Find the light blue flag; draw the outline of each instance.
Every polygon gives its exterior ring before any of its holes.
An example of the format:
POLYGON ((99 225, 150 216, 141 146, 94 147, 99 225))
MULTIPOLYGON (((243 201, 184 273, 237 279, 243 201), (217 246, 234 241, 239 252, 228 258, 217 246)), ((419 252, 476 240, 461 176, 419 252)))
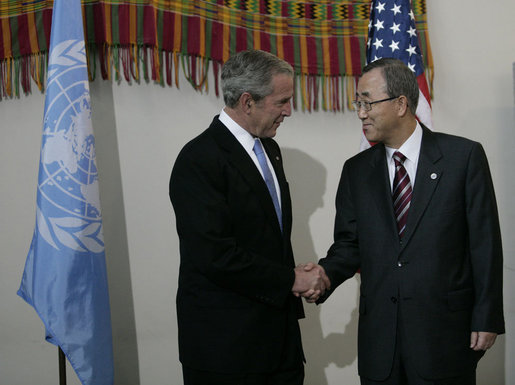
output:
POLYGON ((84 38, 82 12, 80 0, 54 0, 42 141, 38 180, 36 225, 18 294, 35 309, 46 327, 46 339, 62 349, 83 385, 109 385, 113 383, 113 362, 111 322, 98 184, 98 174, 95 157, 95 145, 91 121, 90 98, 84 38))

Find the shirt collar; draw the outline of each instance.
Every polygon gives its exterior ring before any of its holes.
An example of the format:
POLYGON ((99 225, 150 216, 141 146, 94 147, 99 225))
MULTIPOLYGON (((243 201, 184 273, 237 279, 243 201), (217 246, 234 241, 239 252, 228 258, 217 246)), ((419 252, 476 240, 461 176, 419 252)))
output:
POLYGON ((418 120, 414 131, 407 140, 403 143, 399 149, 395 149, 390 147, 385 146, 387 154, 388 160, 391 161, 395 151, 399 151, 409 160, 415 163, 417 163, 420 151, 423 132, 418 120))
POLYGON ((251 153, 254 145, 255 140, 251 134, 243 128, 237 123, 222 109, 219 116, 219 119, 228 129, 235 137, 241 145, 245 148, 247 152, 251 153))

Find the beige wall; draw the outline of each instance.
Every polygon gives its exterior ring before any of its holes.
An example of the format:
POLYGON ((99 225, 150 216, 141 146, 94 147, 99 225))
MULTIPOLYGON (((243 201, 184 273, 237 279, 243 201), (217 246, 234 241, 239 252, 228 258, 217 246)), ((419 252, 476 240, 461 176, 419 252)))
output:
MULTIPOLYGON (((197 94, 183 78, 180 90, 152 85, 119 85, 98 81, 91 84, 94 126, 96 136, 113 320, 117 384, 182 384, 177 351, 177 331, 174 304, 178 270, 178 245, 173 214, 168 198, 168 178, 179 149, 190 139, 203 130, 222 107, 222 100, 216 98, 212 89, 208 94, 197 94)), ((512 65, 515 61, 515 3, 511 0, 502 0, 487 5, 477 0, 427 1, 430 35, 435 63, 433 115, 435 130, 466 136, 482 142, 489 157, 500 209, 505 255, 505 309, 508 331, 480 363, 478 385, 515 384, 515 337, 515 241, 512 230, 515 225, 515 180, 512 166, 515 162, 515 116, 512 65)), ((34 226, 36 187, 44 98, 37 92, 27 97, 0 101, 0 225, 0 385, 57 384, 57 353, 55 348, 44 341, 44 329, 35 312, 16 295, 34 226)), ((281 126, 277 139, 283 149, 287 175, 291 185, 295 221, 293 239, 297 262, 303 262, 323 256, 331 242, 334 213, 334 197, 343 161, 358 151, 360 123, 353 113, 296 113, 281 126)), ((308 364, 306 385, 359 385, 356 367, 356 345, 358 278, 344 283, 327 303, 319 307, 306 306, 307 318, 301 322, 308 364)), ((69 369, 69 384, 79 384, 69 369)))

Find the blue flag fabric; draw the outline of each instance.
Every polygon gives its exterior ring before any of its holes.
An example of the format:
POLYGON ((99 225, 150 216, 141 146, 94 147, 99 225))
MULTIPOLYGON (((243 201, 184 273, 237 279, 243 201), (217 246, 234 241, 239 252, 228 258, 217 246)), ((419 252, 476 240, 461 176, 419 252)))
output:
POLYGON ((401 60, 418 76, 424 74, 424 68, 418 41, 418 37, 415 25, 414 15, 411 9, 411 5, 409 0, 373 0, 371 7, 371 12, 367 45, 367 64, 383 57, 391 57, 401 60))
POLYGON ((36 310, 46 329, 46 339, 62 349, 83 385, 109 385, 113 383, 113 356, 111 322, 98 184, 98 175, 95 157, 95 144, 91 121, 90 99, 81 5, 80 0, 54 0, 41 151, 37 195, 36 225, 18 294, 36 310))

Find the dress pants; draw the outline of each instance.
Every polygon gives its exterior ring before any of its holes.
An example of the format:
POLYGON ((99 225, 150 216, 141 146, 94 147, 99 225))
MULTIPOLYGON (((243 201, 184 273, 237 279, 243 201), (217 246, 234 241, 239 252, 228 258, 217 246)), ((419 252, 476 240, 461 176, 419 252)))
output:
POLYGON ((303 385, 304 377, 304 365, 305 359, 303 351, 298 320, 290 314, 286 320, 287 324, 284 343, 284 347, 278 367, 273 372, 259 373, 222 373, 206 371, 191 368, 183 365, 183 375, 184 385, 303 385))
MULTIPOLYGON (((476 372, 475 368, 469 372, 462 375, 463 376, 437 380, 427 380, 420 377, 415 368, 412 361, 412 357, 403 341, 408 337, 404 334, 402 311, 400 304, 398 310, 398 318, 394 359, 390 375, 386 380, 380 381, 374 381, 361 376, 361 385, 476 385, 476 372)), ((485 352, 477 352, 477 357, 478 361, 485 352)))
POLYGON ((302 364, 297 370, 287 370, 283 371, 279 370, 271 373, 227 374, 202 371, 193 369, 183 366, 183 373, 184 385, 302 385, 304 378, 304 367, 302 364))

